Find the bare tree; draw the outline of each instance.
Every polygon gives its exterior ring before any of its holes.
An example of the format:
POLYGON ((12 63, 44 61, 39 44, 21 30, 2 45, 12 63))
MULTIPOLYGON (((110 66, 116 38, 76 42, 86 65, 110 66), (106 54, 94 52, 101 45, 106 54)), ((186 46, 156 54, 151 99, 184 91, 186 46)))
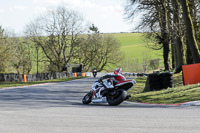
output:
POLYGON ((16 73, 29 74, 32 68, 31 52, 30 47, 27 43, 22 40, 17 39, 15 43, 17 44, 16 48, 15 59, 16 57, 17 61, 12 62, 12 64, 16 70, 18 72, 16 73))
POLYGON ((81 61, 84 65, 85 72, 86 71, 91 71, 93 67, 96 67, 98 71, 107 70, 111 67, 118 64, 117 63, 122 60, 123 55, 120 50, 120 45, 118 41, 113 37, 108 35, 101 35, 98 30, 98 28, 93 25, 88 29, 92 30, 92 34, 88 34, 87 37, 88 38, 82 38, 80 45, 79 58, 79 63, 81 59, 81 61))
POLYGON ((34 26, 31 27, 37 27, 37 30, 30 28, 30 29, 29 33, 33 33, 34 31, 38 31, 37 37, 37 45, 39 45, 42 49, 45 55, 49 62, 49 66, 48 67, 50 71, 62 71, 62 69, 66 64, 70 62, 70 61, 76 54, 75 50, 77 46, 78 46, 76 41, 77 41, 80 34, 83 33, 83 20, 81 16, 76 12, 67 10, 67 9, 63 7, 59 7, 55 10, 52 10, 42 16, 41 16, 36 20, 34 26))
MULTIPOLYGON (((26 26, 24 33, 25 33, 26 37, 24 40, 29 44, 32 50, 32 61, 37 63, 36 64, 37 69, 36 67, 37 74, 39 73, 39 66, 42 66, 46 64, 48 62, 46 57, 45 56, 45 55, 42 50, 41 45, 41 43, 44 43, 44 36, 42 36, 42 32, 41 28, 42 29, 39 24, 39 20, 38 22, 36 18, 36 21, 32 22, 30 22, 30 24, 26 26)), ((44 71, 42 70, 40 70, 40 71, 44 71)), ((41 67, 40 68, 41 69, 41 67)))

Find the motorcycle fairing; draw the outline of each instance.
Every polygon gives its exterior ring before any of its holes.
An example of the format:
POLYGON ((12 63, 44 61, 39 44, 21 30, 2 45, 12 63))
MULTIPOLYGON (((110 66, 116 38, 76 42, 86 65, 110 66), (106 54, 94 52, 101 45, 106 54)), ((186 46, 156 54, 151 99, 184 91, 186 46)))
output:
POLYGON ((124 80, 126 81, 121 81, 116 84, 115 87, 122 88, 127 91, 128 90, 132 88, 133 88, 136 83, 136 81, 132 80, 124 80))
POLYGON ((103 103, 107 102, 106 97, 102 97, 101 94, 100 94, 103 89, 104 91, 104 87, 100 87, 93 92, 92 101, 94 103, 103 103))

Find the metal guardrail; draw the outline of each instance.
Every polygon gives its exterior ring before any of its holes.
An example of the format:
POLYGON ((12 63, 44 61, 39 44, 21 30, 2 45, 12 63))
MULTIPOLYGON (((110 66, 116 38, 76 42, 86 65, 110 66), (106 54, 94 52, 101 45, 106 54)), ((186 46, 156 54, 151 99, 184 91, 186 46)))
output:
MULTIPOLYGON (((135 73, 127 72, 123 72, 122 74, 127 77, 146 77, 150 74, 148 73, 135 73)), ((106 73, 98 72, 97 75, 97 77, 101 77, 107 74, 114 74, 112 73, 106 73)), ((92 72, 86 72, 86 76, 92 77, 92 75, 93 77, 92 72)))
MULTIPOLYGON (((34 81, 48 80, 53 79, 63 78, 70 77, 83 76, 83 73, 75 73, 77 74, 71 73, 61 72, 59 73, 48 73, 32 74, 26 74, 28 75, 20 74, 11 73, 9 74, 0 74, 0 82, 24 82, 24 79, 25 77, 27 82, 34 81)), ((125 72, 121 74, 125 75, 123 76, 130 77, 136 77, 134 78, 138 77, 143 76, 148 76, 148 73, 135 73, 125 72)), ((92 72, 86 72, 85 71, 84 76, 93 77, 93 76, 92 72)), ((101 77, 107 74, 109 74, 110 73, 106 73, 98 72, 97 75, 97 77, 101 77)))
POLYGON ((138 77, 146 77, 150 74, 148 73, 133 73, 129 72, 125 72, 121 74, 123 74, 123 75, 131 77, 131 76, 138 77))
POLYGON ((26 74, 28 75, 20 74, 11 73, 9 74, 0 74, 0 82, 24 82, 26 78, 26 81, 39 81, 46 80, 55 79, 62 78, 71 77, 75 76, 71 73, 68 73, 68 74, 65 72, 62 72, 58 73, 48 73, 32 74, 26 74))

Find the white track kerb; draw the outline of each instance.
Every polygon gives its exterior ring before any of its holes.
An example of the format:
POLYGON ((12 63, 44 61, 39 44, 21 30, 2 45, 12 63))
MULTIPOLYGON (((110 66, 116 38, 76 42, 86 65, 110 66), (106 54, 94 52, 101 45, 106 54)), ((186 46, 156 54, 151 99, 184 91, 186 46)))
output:
POLYGON ((191 102, 186 102, 179 105, 183 106, 200 106, 200 101, 189 101, 191 102))

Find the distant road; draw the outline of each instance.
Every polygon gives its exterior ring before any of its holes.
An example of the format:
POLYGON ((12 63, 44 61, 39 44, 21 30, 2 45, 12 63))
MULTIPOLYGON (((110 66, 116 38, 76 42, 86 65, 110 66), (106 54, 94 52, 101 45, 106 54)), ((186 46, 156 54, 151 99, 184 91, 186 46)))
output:
POLYGON ((106 104, 97 104, 83 105, 81 102, 82 97, 89 91, 94 80, 94 78, 87 78, 73 81, 45 84, 41 85, 10 89, 4 89, 0 90, 0 132, 3 133, 199 133, 200 129, 199 122, 200 124, 200 106, 176 106, 156 105, 125 102, 118 106, 109 106, 106 104))

